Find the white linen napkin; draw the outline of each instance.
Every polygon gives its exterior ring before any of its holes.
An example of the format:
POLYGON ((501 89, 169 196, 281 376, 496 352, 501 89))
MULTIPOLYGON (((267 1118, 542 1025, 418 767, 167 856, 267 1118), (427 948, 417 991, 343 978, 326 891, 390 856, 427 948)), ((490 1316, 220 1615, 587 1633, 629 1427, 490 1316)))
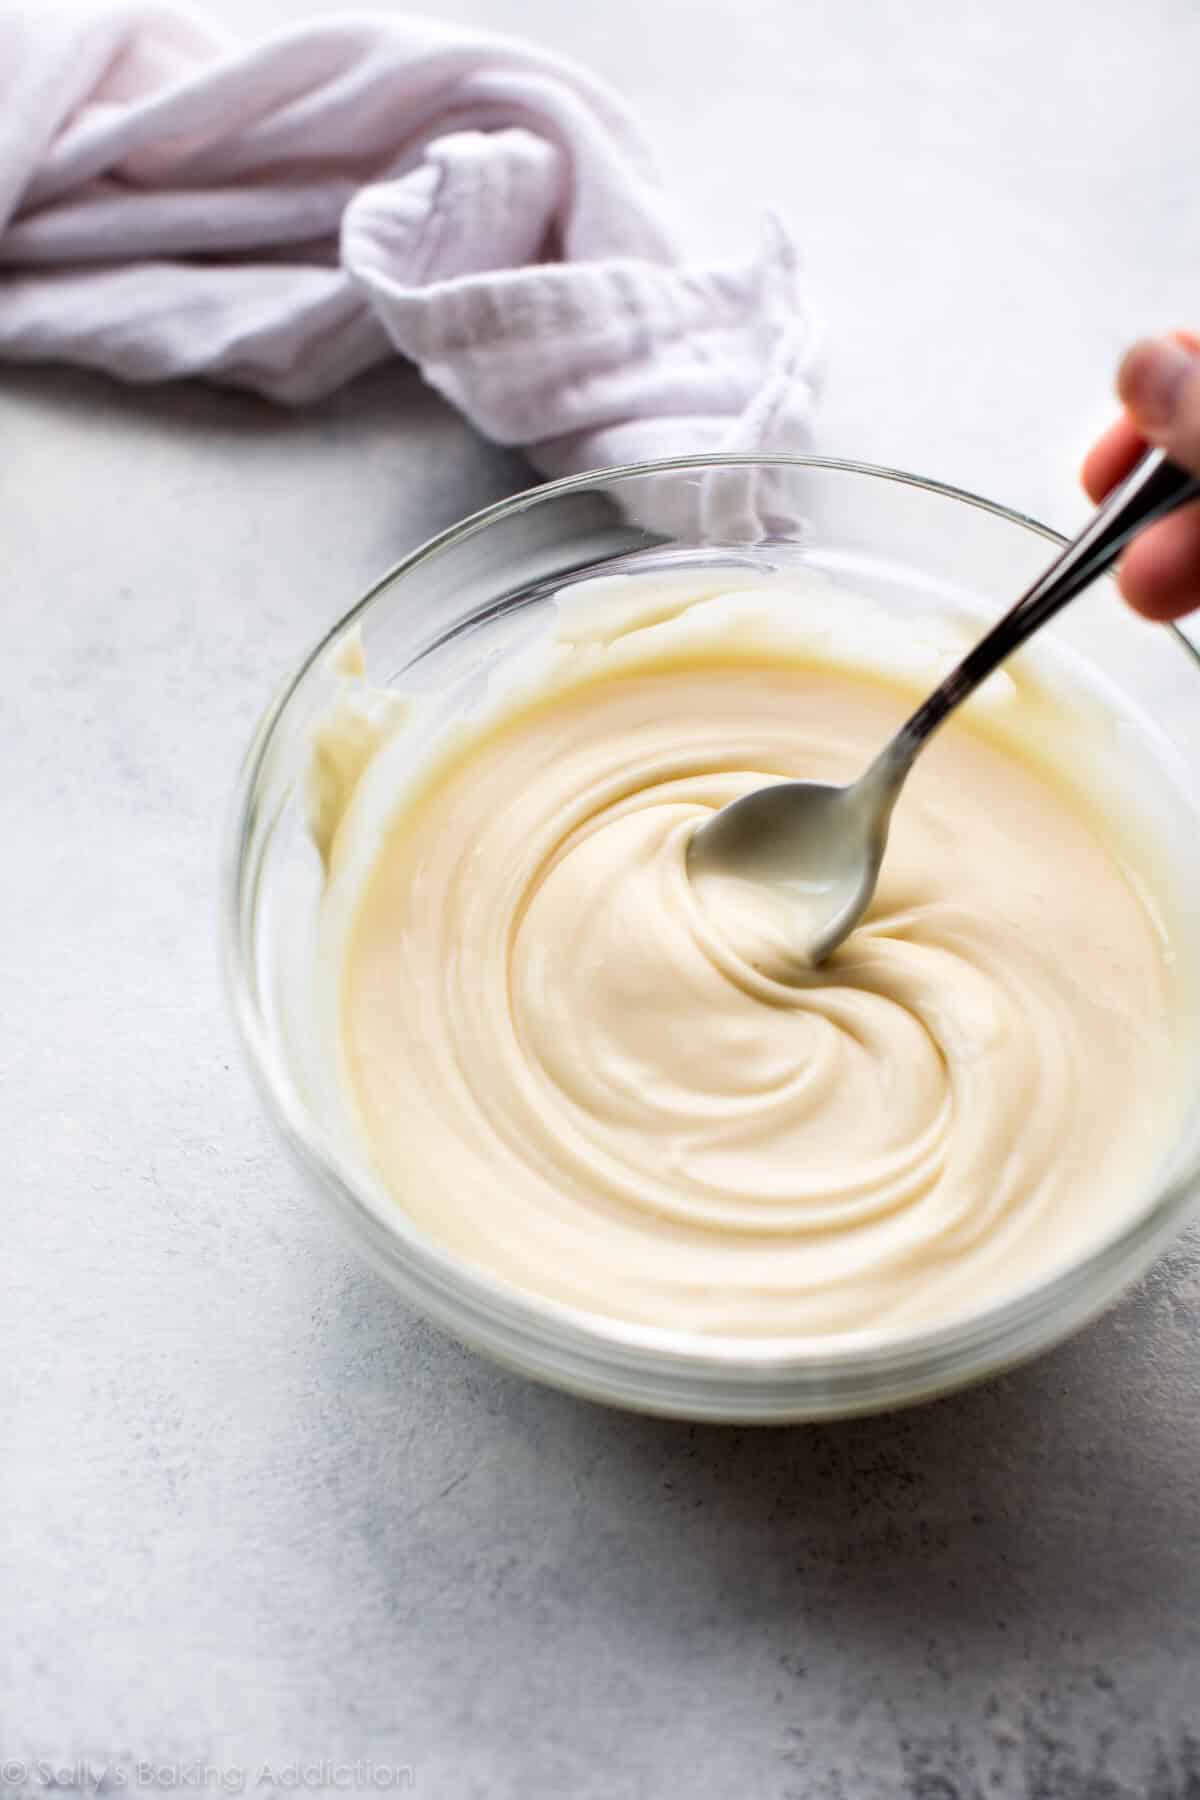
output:
POLYGON ((816 334, 787 233, 768 219, 759 253, 741 263, 702 266, 682 259, 642 139, 622 103, 586 73, 536 47, 422 18, 354 16, 291 28, 253 46, 238 46, 197 15, 173 7, 110 5, 102 10, 0 0, 0 360, 67 360, 137 382, 198 375, 296 404, 314 399, 397 351, 492 440, 522 447, 550 474, 681 452, 800 448, 811 407, 816 334))

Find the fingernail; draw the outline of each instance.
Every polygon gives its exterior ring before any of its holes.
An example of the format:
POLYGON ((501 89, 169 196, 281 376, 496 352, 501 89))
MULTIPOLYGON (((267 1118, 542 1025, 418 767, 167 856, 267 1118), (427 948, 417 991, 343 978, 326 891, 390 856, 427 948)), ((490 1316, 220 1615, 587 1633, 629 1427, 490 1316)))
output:
POLYGON ((1200 361, 1194 353, 1167 339, 1148 339, 1135 344, 1124 357, 1118 374, 1117 387, 1118 395, 1138 422, 1152 428, 1169 427, 1175 414, 1183 388, 1200 361))

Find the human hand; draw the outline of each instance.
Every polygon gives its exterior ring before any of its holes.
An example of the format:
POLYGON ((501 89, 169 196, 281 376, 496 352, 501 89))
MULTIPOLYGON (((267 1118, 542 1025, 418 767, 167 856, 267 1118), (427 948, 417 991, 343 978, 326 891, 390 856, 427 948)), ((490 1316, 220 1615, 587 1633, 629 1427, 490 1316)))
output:
MULTIPOLYGON (((1131 470, 1149 443, 1164 449, 1177 464, 1200 476, 1200 337, 1182 330, 1164 338, 1141 340, 1128 351, 1118 371, 1117 392, 1126 412, 1091 448, 1081 470, 1082 485, 1095 503, 1131 470)), ((1116 576, 1123 595, 1136 610, 1155 621, 1175 618, 1200 606, 1200 501, 1196 501, 1145 528, 1133 541, 1120 559, 1116 576)))

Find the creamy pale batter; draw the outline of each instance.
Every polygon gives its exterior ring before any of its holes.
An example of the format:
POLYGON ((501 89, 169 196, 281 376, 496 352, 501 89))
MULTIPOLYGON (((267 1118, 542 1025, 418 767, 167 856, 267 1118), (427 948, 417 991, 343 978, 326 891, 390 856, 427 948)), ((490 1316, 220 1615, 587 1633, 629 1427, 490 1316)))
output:
POLYGON ((1139 1205, 1178 1104, 1179 1025, 1165 932, 1101 811, 1018 745, 1045 740, 1046 691, 1003 675, 921 758, 897 810, 877 896, 866 922, 818 972, 754 954, 693 891, 684 866, 688 835, 710 810, 772 778, 853 779, 911 708, 922 648, 876 630, 876 667, 865 672, 829 623, 830 594, 811 585, 800 632, 787 583, 741 581, 731 597, 693 578, 596 590, 567 607, 557 640, 500 682, 480 712, 414 753, 400 728, 324 736, 325 785, 317 828, 330 864, 324 966, 346 1104, 356 1137, 399 1206, 435 1239, 523 1289, 617 1319, 721 1334, 804 1336, 917 1329, 974 1311, 1075 1258, 1139 1205))

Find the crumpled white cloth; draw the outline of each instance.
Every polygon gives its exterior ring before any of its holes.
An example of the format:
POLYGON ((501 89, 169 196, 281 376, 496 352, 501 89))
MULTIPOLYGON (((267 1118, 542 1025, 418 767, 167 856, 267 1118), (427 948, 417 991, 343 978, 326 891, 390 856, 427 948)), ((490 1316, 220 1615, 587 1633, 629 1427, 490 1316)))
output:
POLYGON ((799 448, 811 406, 815 332, 787 234, 768 219, 760 252, 745 262, 706 267, 681 258, 643 142, 623 104, 588 74, 535 47, 422 18, 356 16, 303 25, 240 47, 197 16, 171 7, 124 5, 93 9, 0 0, 0 360, 69 360, 140 382, 196 374, 292 403, 308 402, 397 351, 492 440, 524 447, 542 471, 559 472, 684 452, 799 448))

